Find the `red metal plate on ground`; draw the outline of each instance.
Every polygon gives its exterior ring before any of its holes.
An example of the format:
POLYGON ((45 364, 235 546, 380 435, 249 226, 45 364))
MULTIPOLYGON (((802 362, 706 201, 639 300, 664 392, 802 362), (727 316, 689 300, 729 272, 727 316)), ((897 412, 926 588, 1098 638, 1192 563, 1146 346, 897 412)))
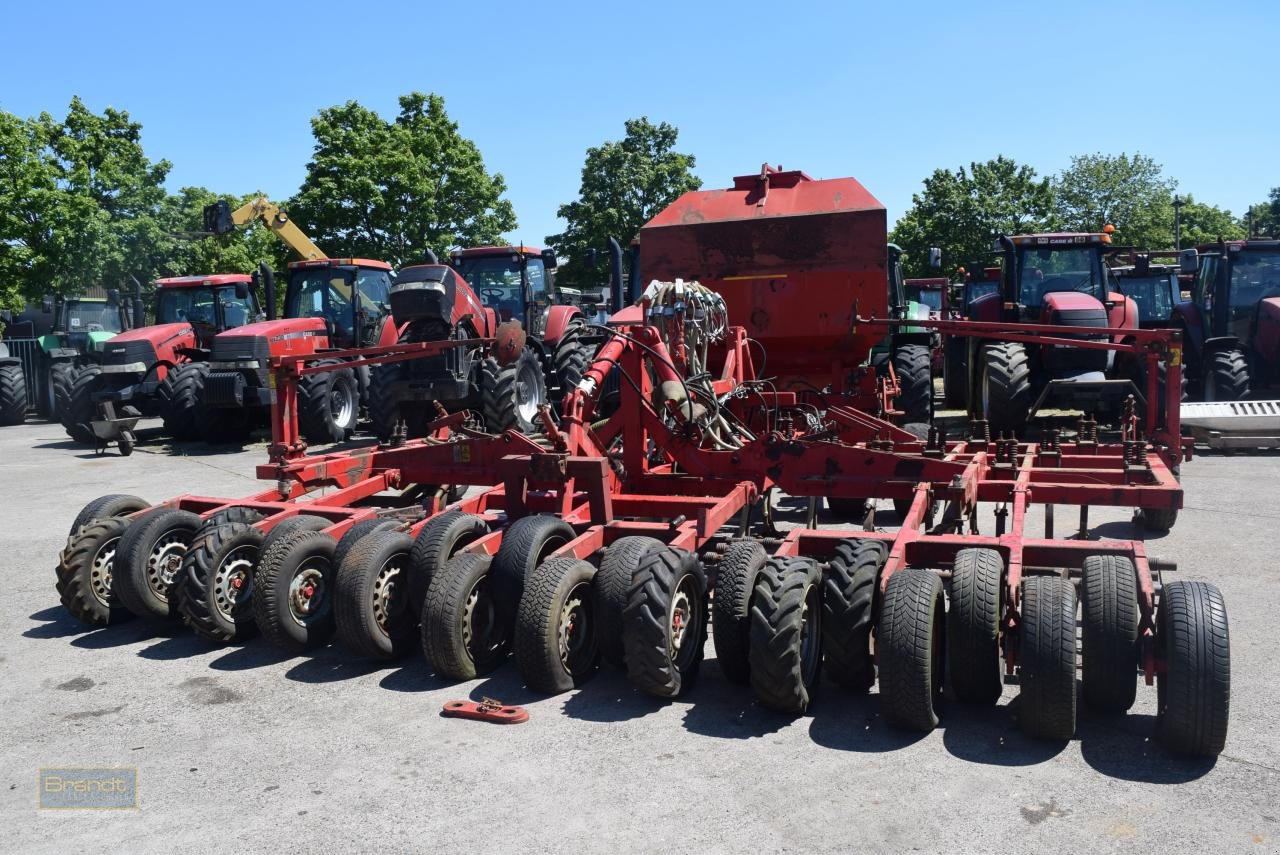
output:
POLYGON ((441 714, 447 717, 457 717, 504 724, 522 723, 529 719, 529 712, 521 707, 504 705, 497 701, 486 698, 479 702, 456 700, 445 702, 441 714))

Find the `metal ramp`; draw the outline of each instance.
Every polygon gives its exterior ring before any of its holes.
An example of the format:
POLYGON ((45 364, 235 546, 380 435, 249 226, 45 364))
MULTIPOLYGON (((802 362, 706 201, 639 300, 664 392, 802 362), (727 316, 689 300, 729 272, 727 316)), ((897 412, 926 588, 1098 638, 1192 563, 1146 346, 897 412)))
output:
POLYGON ((1259 401, 1183 402, 1180 408, 1181 423, 1192 435, 1212 448, 1280 448, 1280 400, 1259 401))

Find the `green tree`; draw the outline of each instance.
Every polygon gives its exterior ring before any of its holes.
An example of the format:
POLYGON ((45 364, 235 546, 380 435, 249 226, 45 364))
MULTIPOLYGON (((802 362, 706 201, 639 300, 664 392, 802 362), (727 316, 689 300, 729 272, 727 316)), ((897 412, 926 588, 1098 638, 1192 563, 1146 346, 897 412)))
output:
POLYGON ((1131 156, 1123 153, 1117 156, 1094 154, 1072 157, 1070 166, 1054 178, 1053 185, 1057 201, 1057 215, 1062 227, 1070 231, 1098 232, 1107 224, 1113 224, 1117 231, 1116 240, 1118 244, 1155 248, 1171 247, 1173 240, 1173 218, 1172 195, 1176 182, 1164 177, 1161 166, 1152 159, 1138 153, 1131 156))
POLYGON ((1053 227, 1054 200, 1049 178, 1037 178, 1035 169, 1000 155, 994 159, 953 170, 939 169, 923 181, 923 190, 913 195, 911 208, 898 220, 890 238, 904 249, 903 267, 906 276, 928 276, 928 247, 942 248, 944 269, 953 273, 957 267, 985 261, 989 256, 994 236, 1002 234, 1020 234, 1047 230, 1053 227))
POLYGON ((626 246, 638 233, 641 226, 682 194, 700 188, 701 182, 692 172, 695 156, 674 151, 679 131, 676 127, 665 122, 654 124, 646 117, 626 121, 624 138, 587 149, 578 199, 559 207, 556 214, 567 222, 562 233, 547 236, 546 241, 565 262, 557 273, 559 282, 574 287, 585 287, 599 284, 598 274, 584 267, 583 258, 589 248, 603 250, 610 236, 618 238, 626 246))
POLYGON ((1268 201, 1251 205, 1241 223, 1242 228, 1246 229, 1249 236, 1259 236, 1280 237, 1280 186, 1270 190, 1268 201))
POLYGON ((414 92, 399 99, 400 113, 392 123, 354 101, 321 110, 312 121, 315 149, 300 190, 289 206, 291 214, 328 254, 379 258, 397 265, 421 261, 427 248, 441 255, 452 247, 492 243, 517 225, 513 208, 503 196, 507 188, 501 173, 488 174, 477 146, 458 132, 458 125, 447 117, 442 97, 414 92))
POLYGON ((1189 194, 1182 198, 1180 217, 1181 246, 1185 248, 1216 241, 1219 237, 1229 240, 1245 237, 1245 230, 1239 221, 1235 219, 1229 211, 1210 204, 1198 202, 1189 194))
POLYGON ((234 209, 258 197, 260 192, 236 197, 221 195, 202 187, 183 187, 179 193, 166 198, 161 215, 169 238, 158 249, 154 265, 159 275, 182 275, 224 273, 252 273, 261 261, 280 271, 289 260, 296 260, 285 245, 265 226, 256 222, 225 235, 213 236, 202 234, 204 206, 225 198, 234 209))

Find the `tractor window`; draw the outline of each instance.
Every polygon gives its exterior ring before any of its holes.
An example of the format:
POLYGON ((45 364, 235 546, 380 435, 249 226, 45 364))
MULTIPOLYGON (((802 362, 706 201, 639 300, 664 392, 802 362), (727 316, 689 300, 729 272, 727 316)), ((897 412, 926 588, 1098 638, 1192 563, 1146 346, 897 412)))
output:
POLYGON ((357 286, 365 309, 371 309, 375 306, 382 312, 389 311, 390 277, 388 271, 367 269, 361 268, 357 275, 357 286))
POLYGON ((217 288, 217 298, 221 304, 224 328, 230 328, 240 326, 248 323, 255 319, 256 313, 256 307, 253 295, 247 294, 243 299, 236 295, 234 286, 217 288))
POLYGON ((215 322, 214 298, 212 289, 204 287, 187 287, 183 288, 162 288, 158 295, 156 315, 157 323, 165 323, 186 322, 195 325, 207 325, 212 326, 215 322))
POLYGON ((1172 315, 1173 305, 1173 294, 1177 287, 1176 273, 1142 277, 1122 277, 1117 280, 1121 291, 1135 302, 1138 310, 1140 322, 1144 322, 1169 319, 1172 315))
POLYGON ((1280 252, 1241 251, 1232 253, 1230 295, 1231 314, 1233 319, 1251 317, 1259 301, 1268 297, 1280 296, 1280 252))
MULTIPOLYGON (((524 296, 522 291, 521 262, 517 257, 505 254, 500 256, 458 257, 455 268, 477 294, 484 305, 497 311, 502 321, 513 318, 524 319, 524 296)), ((526 258, 524 268, 528 279, 532 301, 545 301, 547 297, 547 278, 544 262, 539 258, 526 258)))
POLYGON ((67 302, 67 329, 73 332, 96 332, 101 331, 117 333, 122 331, 120 307, 100 301, 87 301, 73 300, 67 302))
POLYGON ((942 294, 941 290, 910 287, 907 293, 908 299, 917 302, 922 303, 934 312, 940 311, 942 307, 942 294))
POLYGON ((345 277, 327 268, 312 268, 295 272, 288 288, 285 310, 286 317, 302 318, 317 317, 325 319, 350 336, 353 323, 350 298, 350 288, 345 277))
POLYGON ((1045 294, 1053 292, 1076 291, 1092 294, 1100 300, 1104 298, 1102 273, 1099 254, 1094 247, 1079 246, 1067 248, 1024 248, 1019 251, 1019 301, 1024 307, 1035 308, 1041 306, 1045 294))
POLYGON ((1207 315, 1211 315, 1213 306, 1214 285, 1217 275, 1219 259, 1217 255, 1203 255, 1201 257, 1195 287, 1195 301, 1207 315))

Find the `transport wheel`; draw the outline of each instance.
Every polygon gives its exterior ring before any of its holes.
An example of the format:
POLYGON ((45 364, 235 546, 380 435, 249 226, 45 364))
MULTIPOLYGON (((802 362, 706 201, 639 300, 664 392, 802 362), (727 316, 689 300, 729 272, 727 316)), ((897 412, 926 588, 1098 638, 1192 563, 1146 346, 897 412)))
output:
POLYGON ((81 527, 99 518, 116 517, 123 517, 148 508, 149 504, 144 500, 136 496, 125 494, 109 494, 93 500, 86 504, 72 523, 69 534, 73 535, 81 527))
POLYGON ((1137 679, 1139 614, 1136 571, 1129 557, 1115 555, 1091 555, 1084 559, 1080 587, 1081 609, 1082 693, 1084 701, 1097 712, 1122 713, 1131 708, 1135 700, 1137 679))
POLYGON ((363 537, 376 532, 398 530, 399 524, 395 519, 377 518, 371 518, 355 523, 338 540, 334 552, 332 563, 334 568, 340 567, 346 556, 349 552, 363 537))
POLYGON ((879 574, 888 556, 888 545, 882 541, 866 539, 849 539, 837 544, 824 578, 822 601, 822 643, 825 671, 828 677, 842 687, 860 692, 866 692, 874 683, 875 671, 870 642, 879 574))
POLYGON ((175 439, 185 441, 208 437, 205 426, 208 415, 202 404, 203 389, 209 370, 207 362, 184 362, 169 370, 165 380, 168 390, 167 401, 162 412, 165 433, 175 439))
POLYGON ((586 327, 581 319, 575 318, 568 325, 555 347, 552 357, 556 386, 553 392, 553 397, 556 402, 562 401, 579 383, 587 367, 591 354, 591 348, 583 338, 586 334, 586 327))
POLYGON ((488 533, 488 524, 479 516, 455 510, 451 510, 433 517, 421 529, 415 539, 411 554, 409 584, 410 607, 415 615, 420 614, 431 579, 437 570, 461 548, 488 533))
POLYGON ((744 686, 750 683, 752 671, 750 661, 752 622, 750 607, 757 580, 769 557, 763 547, 755 540, 744 540, 730 545, 718 564, 712 603, 712 637, 718 663, 727 680, 744 686))
POLYGON ((1076 729, 1076 594, 1074 585, 1068 580, 1055 576, 1033 576, 1023 579, 1022 586, 1019 668, 1020 673, 1019 718, 1022 730, 1029 736, 1058 741, 1070 740, 1076 729))
POLYGON ((900 394, 896 405, 904 414, 904 422, 930 422, 933 414, 933 383, 931 350, 927 345, 913 343, 901 345, 894 350, 894 369, 900 388, 900 394))
POLYGON ((492 571, 500 618, 509 628, 514 621, 526 577, 556 550, 568 543, 575 536, 573 528, 558 517, 546 513, 519 518, 508 527, 492 563, 492 571))
POLYGON ((243 641, 257 632, 252 617, 253 576, 263 540, 261 532, 243 521, 211 525, 202 525, 187 550, 181 571, 178 607, 184 621, 201 637, 220 643, 243 641))
POLYGON ((1178 509, 1139 509, 1136 518, 1137 523, 1148 531, 1163 532, 1171 530, 1176 523, 1178 515, 1178 509))
POLYGON ((112 593, 113 564, 120 538, 129 526, 129 521, 119 517, 105 517, 92 520, 80 528, 68 538, 67 544, 60 554, 56 572, 56 586, 61 602, 74 617, 87 625, 100 627, 130 619, 134 616, 112 593))
POLYGON ((645 552, 634 574, 623 618, 624 655, 629 678, 636 687, 655 696, 675 698, 691 688, 703 659, 707 628, 706 579, 696 556, 686 551, 665 546, 645 552))
POLYGON ((988 422, 993 436, 1003 434, 1017 436, 1025 432, 1027 417, 1032 401, 1031 373, 1028 357, 1023 344, 1014 342, 986 344, 983 348, 983 368, 980 387, 981 403, 980 411, 988 422))
POLYGON ((945 609, 942 583, 938 575, 925 569, 908 568, 894 573, 887 583, 877 635, 880 686, 883 714, 890 723, 900 727, 927 732, 936 727, 943 678, 945 609))
MULTIPOLYGON (((302 376, 297 385, 299 428, 307 442, 314 444, 339 442, 354 430, 359 411, 359 388, 353 371, 349 367, 337 370, 302 376)), ((315 365, 331 365, 340 364, 337 360, 321 360, 315 365)))
POLYGON ((21 364, 11 363, 0 365, 0 425, 9 426, 23 424, 28 404, 25 379, 21 364))
MULTIPOLYGON (((318 532, 334 524, 326 518, 310 514, 300 514, 285 519, 275 525, 265 536, 261 548, 263 554, 273 547, 275 543, 298 532, 307 531, 318 532)), ((239 521, 254 522, 257 520, 240 520, 239 521)), ((335 567, 340 566, 335 562, 335 567)))
POLYGON ((569 554, 549 559, 537 567, 527 578, 517 615, 512 643, 518 668, 528 687, 536 691, 554 694, 567 691, 581 685, 595 673, 600 661, 600 653, 592 584, 596 571, 590 563, 569 554))
POLYGON ((801 713, 807 708, 818 680, 821 667, 822 574, 818 565, 810 559, 801 557, 774 557, 769 559, 757 577, 751 602, 750 639, 750 682, 757 699, 766 707, 783 712, 801 713))
POLYGON ((1230 650, 1227 614, 1221 593, 1216 586, 1205 582, 1179 581, 1163 586, 1156 616, 1158 645, 1165 668, 1157 674, 1158 704, 1156 728, 1159 739, 1170 750, 1186 754, 1215 756, 1224 750, 1228 727, 1230 687, 1230 650))
POLYGON ((527 435, 539 432, 538 407, 549 402, 541 359, 527 346, 513 364, 503 367, 491 358, 485 360, 482 367, 482 383, 483 413, 487 430, 493 433, 514 429, 527 435))
POLYGON ((336 544, 332 537, 317 531, 302 530, 290 533, 262 551, 255 570, 254 595, 251 599, 254 621, 269 641, 286 651, 298 653, 324 645, 334 636, 335 624, 331 595, 335 573, 334 557, 336 544))
POLYGON ((66 406, 60 415, 60 419, 67 433, 74 441, 84 444, 93 442, 93 435, 88 423, 97 415, 97 407, 91 396, 101 386, 101 368, 96 365, 87 365, 76 371, 71 380, 66 406))
POLYGON ((1208 401, 1243 401, 1250 395, 1251 389, 1250 372, 1246 356, 1240 349, 1215 350, 1209 354, 1205 371, 1204 398, 1208 401))
POLYGON ((398 658, 411 649, 419 616, 410 610, 408 584, 410 554, 414 541, 406 534, 395 530, 368 535, 352 548, 338 569, 333 603, 338 640, 351 651, 367 658, 385 660, 398 658))
POLYGON ((663 547, 662 541, 646 536, 627 536, 617 540, 605 548, 594 583, 596 603, 595 614, 599 629, 597 636, 602 656, 605 661, 616 667, 625 668, 622 634, 622 616, 633 576, 642 556, 650 549, 663 547))
POLYGON ((867 514, 866 505, 867 500, 862 498, 842 498, 829 496, 825 498, 828 509, 832 515, 845 522, 856 523, 860 524, 867 514))
POLYGON ((163 619, 178 618, 177 585, 188 546, 202 526, 201 518, 197 514, 168 507, 157 507, 143 513, 134 519, 120 540, 114 568, 114 592, 129 610, 140 617, 163 619))
POLYGON ((438 676, 460 680, 468 680, 491 673, 506 659, 509 651, 509 634, 499 617, 490 570, 492 557, 481 553, 459 553, 445 563, 432 578, 421 615, 422 645, 425 656, 438 676))
POLYGON ((949 613, 947 619, 947 642, 948 664, 952 689, 957 699, 966 703, 994 705, 1001 697, 1003 682, 999 642, 1001 617, 1003 612, 1003 584, 1004 562, 1000 552, 987 548, 966 548, 956 552, 952 573, 949 613))

